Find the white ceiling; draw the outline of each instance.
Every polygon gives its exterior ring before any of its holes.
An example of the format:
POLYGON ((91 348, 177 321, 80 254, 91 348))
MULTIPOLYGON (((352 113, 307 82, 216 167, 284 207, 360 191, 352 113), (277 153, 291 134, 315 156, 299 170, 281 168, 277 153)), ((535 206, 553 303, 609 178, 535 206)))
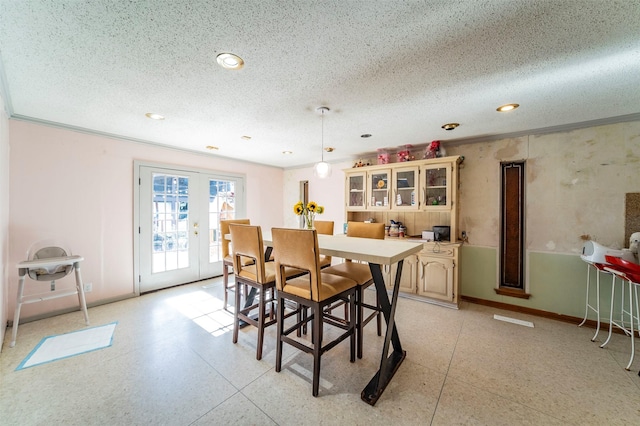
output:
POLYGON ((324 145, 336 148, 323 156, 329 161, 351 159, 380 148, 424 144, 433 140, 452 141, 526 132, 533 129, 562 128, 584 122, 609 122, 640 119, 640 0, 439 0, 435 1, 350 0, 156 1, 0 0, 0 84, 9 116, 207 153, 206 145, 220 147, 216 154, 285 168, 314 163, 321 157, 321 116, 315 109, 323 104, 332 110, 324 117, 324 145), (216 55, 223 52, 233 52, 244 59, 246 67, 236 72, 217 66, 216 55), (522 107, 509 113, 498 113, 495 108, 504 103, 519 103, 522 107), (163 122, 145 118, 148 111, 167 116, 163 122), (461 123, 457 130, 445 131, 440 127, 449 122, 461 123))

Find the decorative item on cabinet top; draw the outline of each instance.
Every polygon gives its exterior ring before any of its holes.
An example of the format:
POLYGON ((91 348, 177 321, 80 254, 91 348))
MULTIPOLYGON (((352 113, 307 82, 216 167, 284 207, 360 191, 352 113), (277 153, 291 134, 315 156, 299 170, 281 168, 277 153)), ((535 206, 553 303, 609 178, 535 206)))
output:
POLYGON ((358 160, 360 161, 356 162, 352 168, 357 168, 370 166, 372 165, 368 162, 364 163, 362 160, 358 160))
POLYGON ((444 157, 446 156, 445 148, 441 146, 441 142, 436 140, 431 142, 427 147, 424 154, 423 159, 430 159, 444 157))
POLYGON ((379 165, 384 164, 388 164, 390 161, 390 156, 389 152, 385 149, 378 149, 377 164, 379 165))
POLYGON ((400 148, 397 153, 397 162, 404 162, 411 161, 415 159, 415 156, 412 156, 411 153, 410 149, 412 148, 412 145, 408 144, 401 147, 400 148))

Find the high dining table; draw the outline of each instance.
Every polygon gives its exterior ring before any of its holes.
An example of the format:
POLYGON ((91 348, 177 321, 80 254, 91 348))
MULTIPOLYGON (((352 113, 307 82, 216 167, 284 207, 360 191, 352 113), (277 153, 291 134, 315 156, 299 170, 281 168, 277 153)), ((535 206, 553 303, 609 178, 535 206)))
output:
MULTIPOLYGON (((318 243, 320 253, 330 256, 368 262, 374 281, 377 294, 387 326, 384 340, 379 369, 361 393, 361 399, 371 405, 375 404, 407 355, 402 347, 395 322, 395 318, 403 260, 410 255, 417 253, 423 249, 423 244, 398 240, 380 240, 365 238, 347 237, 343 235, 325 235, 319 234, 318 243), (391 299, 389 299, 381 269, 381 265, 391 265, 397 262, 397 269, 391 299), (390 344, 394 350, 389 354, 390 344)), ((272 246, 271 231, 263 230, 263 243, 267 247, 272 246)))

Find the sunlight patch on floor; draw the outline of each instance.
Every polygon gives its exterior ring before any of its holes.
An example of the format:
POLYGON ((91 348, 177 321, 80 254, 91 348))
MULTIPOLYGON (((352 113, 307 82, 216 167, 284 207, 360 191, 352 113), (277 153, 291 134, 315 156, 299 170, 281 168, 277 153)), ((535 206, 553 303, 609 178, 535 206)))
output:
MULTIPOLYGON (((206 331, 216 337, 231 331, 233 326, 233 314, 223 309, 223 300, 211 295, 205 291, 201 290, 173 297, 166 302, 184 316, 191 320, 206 331)), ((213 286, 212 284, 202 288, 209 288, 213 286)))

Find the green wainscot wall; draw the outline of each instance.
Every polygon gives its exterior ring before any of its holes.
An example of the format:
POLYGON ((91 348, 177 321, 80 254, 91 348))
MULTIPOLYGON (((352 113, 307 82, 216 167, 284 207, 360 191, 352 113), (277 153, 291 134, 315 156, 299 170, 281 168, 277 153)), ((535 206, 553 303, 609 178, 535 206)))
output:
MULTIPOLYGON (((495 290, 498 280, 498 254, 496 248, 463 245, 460 251, 460 295, 535 309, 568 316, 583 318, 585 313, 587 269, 591 268, 589 275, 591 284, 590 297, 590 304, 596 307, 596 271, 585 263, 578 255, 534 252, 527 252, 527 273, 528 290, 531 296, 528 300, 496 294, 495 290)), ((610 309, 612 276, 608 274, 600 273, 600 316, 608 322, 610 309)), ((620 283, 616 288, 616 304, 614 308, 614 316, 619 310, 620 283)), ((596 316, 594 312, 589 312, 589 319, 595 320, 596 316)))

